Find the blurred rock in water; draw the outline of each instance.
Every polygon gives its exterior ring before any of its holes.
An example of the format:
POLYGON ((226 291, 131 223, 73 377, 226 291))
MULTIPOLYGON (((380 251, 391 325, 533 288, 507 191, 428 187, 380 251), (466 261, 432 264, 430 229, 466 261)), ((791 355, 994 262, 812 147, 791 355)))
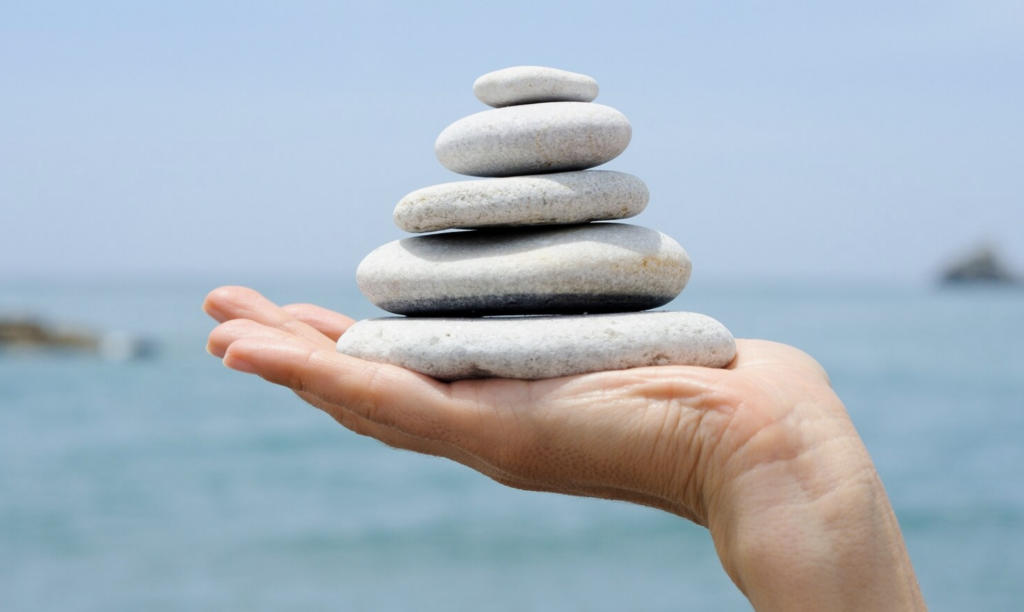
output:
POLYGON ((84 330, 52 326, 32 317, 0 317, 0 351, 15 351, 53 350, 94 354, 103 358, 117 361, 151 357, 155 351, 155 343, 149 339, 135 337, 119 332, 104 334, 97 334, 84 330))
POLYGON ((946 268, 942 275, 941 280, 944 285, 981 284, 988 284, 1011 285, 1024 287, 1021 277, 1012 273, 999 257, 994 248, 983 246, 973 253, 958 260, 946 268))

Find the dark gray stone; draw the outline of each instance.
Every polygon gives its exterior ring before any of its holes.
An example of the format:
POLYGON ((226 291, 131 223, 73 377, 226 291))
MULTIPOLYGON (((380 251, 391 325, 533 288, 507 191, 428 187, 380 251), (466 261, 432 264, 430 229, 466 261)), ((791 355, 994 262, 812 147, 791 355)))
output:
POLYGON ((372 303, 392 313, 425 316, 456 315, 540 314, 633 311, 658 307, 674 299, 683 289, 690 275, 691 263, 684 249, 672 239, 657 231, 633 225, 610 223, 596 223, 572 226, 451 232, 404 239, 384 245, 367 256, 356 271, 359 287, 372 303))

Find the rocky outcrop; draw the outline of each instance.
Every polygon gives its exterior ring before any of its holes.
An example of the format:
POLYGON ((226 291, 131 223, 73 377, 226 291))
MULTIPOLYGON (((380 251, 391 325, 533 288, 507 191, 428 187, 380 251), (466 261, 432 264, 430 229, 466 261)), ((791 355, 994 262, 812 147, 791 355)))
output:
POLYGON ((987 247, 983 247, 971 254, 955 262, 944 270, 941 280, 946 285, 965 284, 985 284, 1022 285, 1021 277, 1011 272, 1000 259, 994 249, 987 247))

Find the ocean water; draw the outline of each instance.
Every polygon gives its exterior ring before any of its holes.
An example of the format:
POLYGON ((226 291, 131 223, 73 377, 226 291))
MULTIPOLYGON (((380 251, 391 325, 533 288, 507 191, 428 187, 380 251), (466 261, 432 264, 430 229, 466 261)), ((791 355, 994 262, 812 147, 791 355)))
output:
MULTIPOLYGON (((0 610, 541 610, 746 610, 750 607, 724 574, 705 530, 667 514, 626 504, 510 490, 455 464, 396 451, 349 433, 287 392, 229 371, 202 350, 211 325, 198 308, 212 281, 151 280, 144 282, 0 282, 0 312, 40 312, 55 321, 153 336, 161 348, 152 360, 122 362, 54 354, 0 354, 0 610)), ((925 287, 692 285, 671 308, 701 311, 720 319, 739 336, 769 338, 799 346, 823 362, 874 458, 895 507, 931 610, 1021 610, 1024 596, 1024 291, 941 291, 925 287)), ((355 292, 312 281, 253 282, 275 301, 315 301, 360 317, 376 314, 355 292)))

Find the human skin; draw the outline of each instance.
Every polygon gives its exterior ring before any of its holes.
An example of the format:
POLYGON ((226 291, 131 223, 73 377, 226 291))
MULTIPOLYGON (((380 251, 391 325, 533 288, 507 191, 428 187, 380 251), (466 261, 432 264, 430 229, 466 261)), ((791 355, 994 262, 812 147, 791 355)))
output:
POLYGON ((307 303, 279 307, 250 288, 224 287, 209 293, 203 309, 220 323, 210 335, 207 349, 228 367, 289 388, 347 428, 396 448, 452 459, 514 488, 628 501, 658 508, 707 527, 724 569, 757 611, 834 610, 926 610, 892 507, 868 453, 820 364, 793 347, 764 341, 737 340, 737 358, 725 369, 678 366, 659 366, 535 381, 488 379, 445 383, 392 365, 372 363, 337 353, 334 343, 354 321, 347 317, 307 303))

